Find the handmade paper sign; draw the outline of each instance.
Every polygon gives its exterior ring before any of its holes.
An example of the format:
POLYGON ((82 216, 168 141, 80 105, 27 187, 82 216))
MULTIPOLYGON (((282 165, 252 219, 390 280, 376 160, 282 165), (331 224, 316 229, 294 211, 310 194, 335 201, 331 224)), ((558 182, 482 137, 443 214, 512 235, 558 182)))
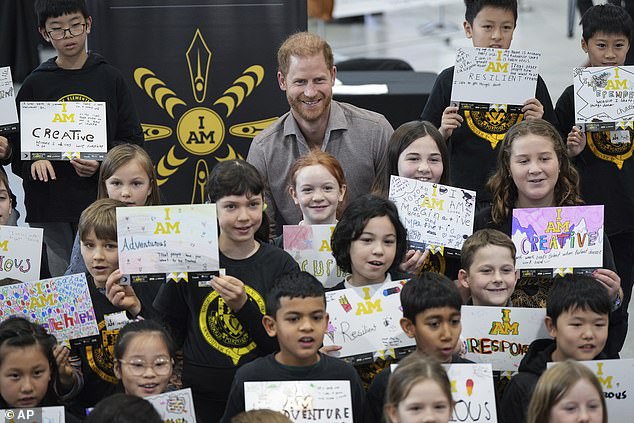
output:
POLYGON ((40 279, 40 269, 42 248, 43 230, 40 228, 18 227, 10 226, 0 226, 0 278, 12 278, 22 282, 36 281, 40 279))
POLYGON ((526 353, 532 340, 550 337, 545 327, 544 320, 546 313, 545 309, 537 308, 476 306, 463 306, 461 311, 462 315, 462 337, 464 341, 466 353, 466 358, 477 363, 491 363, 493 370, 507 371, 517 371, 520 361, 526 353))
POLYGON ((196 423, 195 412, 191 389, 188 388, 169 392, 161 394, 147 397, 144 398, 151 403, 158 412, 162 419, 166 423, 196 423))
POLYGON ((182 279, 187 278, 187 272, 210 272, 219 270, 218 241, 215 204, 199 204, 193 205, 130 207, 117 208, 117 229, 119 260, 119 266, 122 274, 167 274, 169 279, 175 278, 182 279))
POLYGON ((492 367, 490 363, 474 364, 461 364, 443 364, 451 383, 452 395, 455 404, 451 421, 474 423, 479 422, 488 422, 497 423, 495 388, 494 388, 492 367))
MULTIPOLYGON (((480 422, 497 423, 496 400, 491 363, 452 363, 443 365, 451 384, 452 397, 455 404, 450 421, 471 423, 480 422)), ((392 364, 390 368, 393 373, 399 364, 392 364)))
POLYGON ((525 50, 513 50, 466 47, 457 49, 451 97, 451 104, 457 105, 462 109, 484 111, 502 111, 519 113, 526 100, 535 97, 541 53, 525 50))
POLYGON ((0 409, 0 419, 6 422, 11 423, 27 422, 30 423, 65 423, 65 410, 63 406, 55 406, 51 407, 20 408, 12 409, 0 409))
POLYGON ((409 247, 413 249, 423 250, 428 247, 434 251, 444 248, 461 249, 464 242, 473 232, 476 197, 476 193, 472 191, 395 176, 391 175, 389 197, 397 206, 401 221, 407 230, 407 236, 409 247))
POLYGON ((604 222, 603 205, 581 206, 517 209, 513 209, 512 238, 517 250, 516 259, 516 268, 521 269, 555 269, 555 274, 569 273, 576 268, 599 268, 603 266, 603 252, 604 222))
POLYGON ((353 414, 350 385, 350 381, 336 380, 332 381, 327 380, 323 381, 282 381, 244 382, 245 410, 268 409, 279 411, 295 423, 313 422, 330 423, 353 423, 353 414))
POLYGON ((4 286, 0 287, 0 321, 12 316, 21 316, 40 324, 60 342, 98 336, 99 332, 86 278, 84 273, 76 274, 38 281, 4 286))
POLYGON ((15 100, 15 96, 10 67, 0 67, 0 133, 13 132, 17 132, 18 126, 17 128, 18 118, 15 100))
POLYGON ((298 263, 302 271, 306 271, 314 276, 328 288, 332 287, 342 281, 346 275, 337 265, 332 253, 330 245, 331 235, 334 229, 335 225, 285 225, 283 228, 284 250, 288 252, 298 263))
POLYGON ((93 160, 103 160, 107 152, 106 109, 105 102, 72 102, 21 102, 21 123, 20 127, 21 143, 21 160, 28 160, 43 159, 50 160, 70 160, 74 158, 93 160))
MULTIPOLYGON (((597 377, 602 386, 610 421, 621 422, 631 421, 632 415, 632 394, 634 387, 634 359, 616 359, 610 360, 578 361, 584 365, 591 369, 597 377)), ((550 361, 546 366, 549 368, 558 364, 550 361)))
POLYGON ((592 132, 597 131, 615 131, 609 136, 612 144, 630 144, 630 137, 628 129, 633 129, 634 125, 634 78, 634 66, 615 66, 613 67, 599 67, 575 68, 573 72, 574 86, 575 121, 582 131, 592 132))
POLYGON ((398 358, 410 352, 415 344, 415 340, 408 338, 402 330, 399 322, 402 316, 400 297, 400 291, 406 281, 394 281, 383 284, 326 292, 327 308, 330 319, 326 335, 324 339, 324 345, 337 345, 343 348, 333 354, 341 357, 354 364, 360 364, 372 362, 379 358, 391 357, 398 358))

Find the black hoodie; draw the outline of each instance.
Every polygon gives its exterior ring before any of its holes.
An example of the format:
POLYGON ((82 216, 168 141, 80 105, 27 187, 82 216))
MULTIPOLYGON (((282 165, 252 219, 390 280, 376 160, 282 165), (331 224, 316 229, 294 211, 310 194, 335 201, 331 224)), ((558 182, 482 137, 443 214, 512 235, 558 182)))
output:
MULTIPOLYGON (((508 386, 505 390, 502 398, 502 402, 499 408, 500 412, 499 423, 525 423, 529 404, 535 387, 539 378, 547 368, 547 363, 552 361, 552 354, 556 348, 556 343, 554 339, 539 339, 532 342, 527 353, 521 361, 519 368, 519 373, 514 376, 508 386)), ((608 358, 602 353, 593 359, 603 359, 608 358)))
MULTIPOLYGON (((28 76, 16 97, 19 112, 21 101, 100 101, 106 103, 107 130, 108 150, 117 144, 126 143, 143 144, 143 135, 138 116, 128 87, 119 71, 107 63, 103 57, 95 53, 90 53, 82 69, 70 70, 59 68, 54 58, 43 63, 28 76)), ((12 169, 15 174, 23 178, 27 222, 78 222, 81 212, 96 199, 97 191, 98 173, 88 178, 78 176, 71 164, 67 161, 51 161, 57 178, 48 182, 35 181, 31 177, 31 161, 21 160, 19 134, 10 138, 13 150, 12 157, 12 169)))

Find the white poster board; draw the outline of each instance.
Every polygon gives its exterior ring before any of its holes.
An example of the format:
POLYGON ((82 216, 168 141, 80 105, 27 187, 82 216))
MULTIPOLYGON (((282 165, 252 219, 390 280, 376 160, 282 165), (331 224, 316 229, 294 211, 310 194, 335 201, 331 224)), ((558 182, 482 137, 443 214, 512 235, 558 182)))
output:
POLYGON ((21 143, 21 160, 28 160, 44 159, 49 160, 69 160, 76 158, 91 160, 104 160, 107 151, 106 107, 105 102, 20 102, 21 116, 20 135, 21 143))
POLYGON ((10 67, 6 66, 7 67, 0 67, 0 133, 7 132, 17 131, 18 115, 15 100, 15 94, 12 79, 10 67))
POLYGON ((119 260, 119 266, 122 274, 168 274, 170 279, 175 275, 179 279, 186 277, 186 272, 210 272, 219 270, 218 236, 215 204, 199 204, 195 205, 184 205, 129 207, 117 208, 117 229, 119 260))
POLYGON ((536 91, 541 53, 525 50, 498 49, 466 47, 457 49, 451 97, 451 103, 459 105, 461 109, 469 109, 473 110, 519 112, 526 100, 535 97, 536 91))
MULTIPOLYGON (((497 423, 496 396, 493 380, 493 371, 490 363, 451 363, 442 365, 447 373, 451 386, 452 397, 455 404, 450 422, 472 423, 485 422, 497 423)), ((391 364, 392 373, 397 368, 398 364, 391 364)))
POLYGON ((324 338, 324 345, 339 345, 342 349, 330 354, 334 356, 345 358, 354 364, 359 364, 372 362, 379 358, 392 357, 397 358, 409 352, 415 344, 415 340, 407 337, 400 325, 402 315, 400 299, 400 291, 406 281, 394 281, 381 284, 326 292, 327 308, 330 319, 327 332, 324 338))
POLYGON ((42 251, 43 229, 39 228, 4 226, 0 226, 0 279, 5 278, 12 278, 22 282, 28 282, 40 280, 41 255, 42 251))
MULTIPOLYGON (((634 359, 616 359, 610 360, 578 361, 592 370, 597 377, 602 386, 610 421, 621 422, 628 422, 632 418, 633 404, 634 399, 631 395, 634 389, 634 359)), ((557 364, 554 361, 547 364, 549 368, 557 364)))
POLYGON ((144 398, 151 403, 157 411, 165 423, 172 423, 176 422, 189 423, 196 423, 194 404, 192 394, 190 388, 188 388, 146 397, 144 398))
MULTIPOLYGON (((581 127, 583 131, 615 131, 632 129, 634 124, 634 66, 616 66, 612 67, 599 67, 575 68, 573 72, 574 90, 575 124, 581 127)), ((622 141, 630 143, 629 131, 627 132, 627 141, 622 141)))
POLYGON ((442 247, 460 250, 466 238, 473 233, 473 228, 476 199, 476 192, 472 191, 443 185, 430 183, 392 175, 390 181, 389 199, 394 202, 398 209, 401 221, 407 230, 407 236, 409 247, 413 249, 423 250, 428 247, 434 251, 442 247))
POLYGON ((284 250, 288 252, 298 263, 302 271, 306 271, 314 276, 327 288, 331 288, 343 280, 346 276, 346 272, 342 271, 337 265, 332 253, 330 243, 331 235, 334 230, 335 225, 285 225, 283 228, 284 250))
POLYGON ((336 380, 332 381, 284 381, 244 382, 245 404, 245 410, 262 409, 269 409, 280 412, 296 423, 353 423, 353 415, 350 382, 346 380, 336 380))
POLYGON ((490 363, 475 364, 458 363, 454 364, 443 364, 451 383, 452 394, 455 404, 451 421, 470 423, 485 422, 497 423, 496 398, 493 380, 493 371, 490 363))
POLYGON ((544 321, 547 310, 540 308, 501 307, 483 306, 463 306, 461 311, 462 335, 465 344, 466 358, 477 363, 491 363, 493 370, 506 371, 517 371, 521 360, 526 353, 531 342, 537 339, 550 338, 545 326, 544 321))

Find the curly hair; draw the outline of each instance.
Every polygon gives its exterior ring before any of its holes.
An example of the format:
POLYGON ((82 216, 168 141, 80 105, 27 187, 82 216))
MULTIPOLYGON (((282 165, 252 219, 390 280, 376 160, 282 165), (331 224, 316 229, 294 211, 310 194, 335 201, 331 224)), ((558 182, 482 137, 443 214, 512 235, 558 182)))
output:
POLYGON ((499 224, 509 218, 518 199, 518 191, 512 177, 510 166, 513 142, 518 138, 530 135, 541 136, 551 141, 559 164, 559 175, 554 190, 554 206, 571 206, 583 204, 579 191, 579 174, 569 161, 565 145, 557 129, 547 121, 540 119, 522 120, 513 126, 505 135, 498 153, 497 170, 490 178, 486 185, 492 196, 491 216, 494 223, 499 224))

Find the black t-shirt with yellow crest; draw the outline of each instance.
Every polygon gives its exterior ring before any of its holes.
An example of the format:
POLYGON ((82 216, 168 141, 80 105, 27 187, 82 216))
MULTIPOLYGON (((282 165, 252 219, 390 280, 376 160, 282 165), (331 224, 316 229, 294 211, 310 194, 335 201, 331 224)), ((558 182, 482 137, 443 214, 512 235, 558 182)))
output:
MULTIPOLYGON (((523 119, 523 114, 500 112, 490 112, 468 111, 460 110, 460 114, 464 120, 461 126, 454 130, 448 141, 450 155, 451 181, 453 186, 477 191, 477 198, 478 202, 490 200, 490 195, 484 187, 489 177, 496 170, 498 147, 504 136, 511 126, 523 119)), ((443 112, 450 104, 453 81, 454 66, 444 70, 439 74, 420 118, 429 121, 437 127, 440 127, 443 112)), ((542 104, 544 108, 543 119, 555 124, 556 119, 548 90, 542 78, 538 77, 535 96, 542 104)))
MULTIPOLYGON (((604 204, 604 209, 606 233, 610 236, 627 232, 634 232, 634 172, 634 161, 631 157, 634 150, 632 140, 634 136, 634 129, 630 128, 624 130, 614 131, 586 132, 586 146, 580 155, 573 159, 574 165, 579 172, 582 197, 587 204, 604 204)), ((559 126, 559 130, 564 140, 575 124, 574 93, 574 86, 572 85, 565 89, 558 101, 555 109, 559 126)))
POLYGON ((220 268, 225 269, 226 274, 238 278, 244 283, 248 297, 247 304, 237 313, 233 313, 214 289, 209 286, 198 286, 198 284, 169 282, 161 287, 154 304, 157 310, 163 314, 177 341, 183 342, 183 384, 192 388, 196 395, 204 395, 216 399, 226 399, 233 376, 238 367, 258 357, 276 351, 277 341, 267 335, 262 324, 262 318, 265 311, 265 296, 271 288, 275 280, 285 273, 298 272, 300 267, 288 253, 269 244, 261 244, 259 250, 251 257, 241 260, 233 260, 220 253, 220 268))

